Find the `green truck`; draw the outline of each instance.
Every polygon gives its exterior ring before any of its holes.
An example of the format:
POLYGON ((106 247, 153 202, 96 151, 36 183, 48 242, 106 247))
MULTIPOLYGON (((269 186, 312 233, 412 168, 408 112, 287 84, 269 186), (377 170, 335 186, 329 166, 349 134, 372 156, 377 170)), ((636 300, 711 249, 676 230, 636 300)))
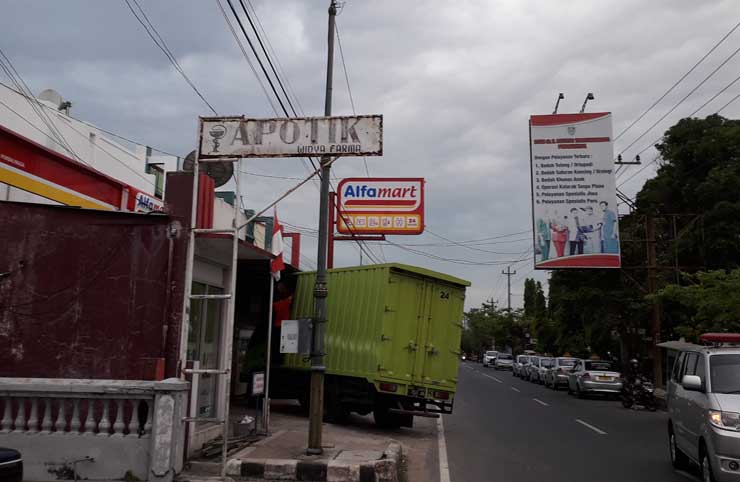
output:
MULTIPOLYGON (((340 422, 352 412, 364 415, 373 412, 377 425, 393 427, 412 425, 414 416, 435 416, 452 412, 461 355, 460 346, 465 289, 470 283, 464 280, 418 267, 394 263, 328 270, 327 322, 325 341, 326 348, 325 411, 328 420, 340 422)), ((309 386, 309 363, 305 356, 287 354, 283 359, 278 392, 289 393, 307 406, 309 386)), ((292 310, 293 318, 312 318, 314 311, 313 291, 316 272, 297 273, 292 310)))

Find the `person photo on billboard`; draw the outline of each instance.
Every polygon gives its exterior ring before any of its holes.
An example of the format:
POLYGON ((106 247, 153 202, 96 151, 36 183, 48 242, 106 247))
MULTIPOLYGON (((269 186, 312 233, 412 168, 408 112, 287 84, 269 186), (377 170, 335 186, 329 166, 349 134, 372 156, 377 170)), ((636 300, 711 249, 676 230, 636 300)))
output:
POLYGON ((556 257, 563 257, 565 254, 565 248, 568 237, 568 216, 566 215, 560 218, 556 209, 553 217, 550 222, 551 234, 552 242, 555 248, 556 257))
POLYGON ((583 254, 583 234, 579 231, 580 224, 578 208, 572 208, 570 211, 570 216, 567 223, 569 248, 569 255, 573 256, 577 254, 583 254))
POLYGON ((551 222, 549 209, 545 211, 545 218, 539 218, 537 222, 537 236, 539 251, 541 254, 541 261, 547 261, 550 256, 550 243, 552 238, 551 233, 551 222))
POLYGON ((594 215, 594 209, 591 205, 585 208, 581 208, 582 213, 579 216, 579 233, 581 236, 582 250, 582 254, 590 254, 599 253, 601 250, 600 244, 601 244, 599 235, 596 231, 598 230, 596 219, 594 215))
POLYGON ((599 204, 602 212, 602 217, 600 230, 601 234, 601 245, 602 253, 606 253, 615 254, 619 252, 618 238, 616 230, 617 217, 614 211, 610 210, 609 207, 608 202, 602 200, 599 204))

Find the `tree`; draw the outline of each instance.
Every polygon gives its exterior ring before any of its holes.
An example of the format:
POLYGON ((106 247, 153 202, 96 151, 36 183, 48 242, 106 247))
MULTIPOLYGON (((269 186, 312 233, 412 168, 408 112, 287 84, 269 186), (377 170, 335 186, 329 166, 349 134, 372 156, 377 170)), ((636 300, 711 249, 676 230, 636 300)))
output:
POLYGON ((736 269, 729 272, 718 270, 707 272, 699 272, 689 277, 690 285, 686 286, 671 284, 660 290, 657 296, 670 307, 666 314, 675 317, 675 331, 678 336, 684 337, 688 340, 696 342, 700 334, 707 332, 740 332, 740 269, 736 269))

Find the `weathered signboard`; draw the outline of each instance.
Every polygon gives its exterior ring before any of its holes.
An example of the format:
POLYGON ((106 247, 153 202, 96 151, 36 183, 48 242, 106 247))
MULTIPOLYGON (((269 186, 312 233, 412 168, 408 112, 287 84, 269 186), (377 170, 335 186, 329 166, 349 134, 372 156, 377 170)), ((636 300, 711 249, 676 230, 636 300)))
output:
POLYGON ((535 265, 537 269, 575 268, 618 268, 620 264, 620 253, 614 164, 611 113, 579 113, 575 114, 533 115, 530 119, 530 135, 535 265))
POLYGON ((424 230, 424 178, 347 178, 339 182, 337 200, 337 229, 340 234, 387 234, 402 235, 421 234, 424 230))
POLYGON ((298 157, 327 155, 332 156, 381 156, 383 151, 382 122, 382 115, 357 116, 251 119, 243 117, 202 117, 200 125, 199 156, 203 159, 250 157, 298 157))

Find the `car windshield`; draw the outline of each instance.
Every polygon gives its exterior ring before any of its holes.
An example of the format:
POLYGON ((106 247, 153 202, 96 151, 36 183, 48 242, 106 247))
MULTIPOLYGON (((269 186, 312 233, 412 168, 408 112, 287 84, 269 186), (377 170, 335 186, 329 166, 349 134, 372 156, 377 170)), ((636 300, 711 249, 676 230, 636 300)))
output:
POLYGON ((553 360, 551 359, 541 359, 540 361, 540 365, 545 368, 548 368, 553 366, 553 360))
POLYGON ((558 359, 558 364, 561 366, 568 367, 572 367, 575 365, 576 361, 575 359, 564 359, 560 358, 562 359, 558 359))
POLYGON ((607 361, 585 361, 585 369, 595 371, 615 371, 614 367, 612 363, 607 361))
POLYGON ((512 360, 512 355, 506 354, 501 354, 496 357, 500 360, 512 360))
POLYGON ((710 356, 710 366, 711 388, 713 393, 740 394, 740 354, 718 354, 710 356))
POLYGON ((494 356, 498 353, 494 351, 487 351, 486 354, 486 356, 494 356))
POLYGON ((518 358, 519 363, 521 363, 525 364, 529 362, 529 356, 524 355, 520 355, 518 358))

